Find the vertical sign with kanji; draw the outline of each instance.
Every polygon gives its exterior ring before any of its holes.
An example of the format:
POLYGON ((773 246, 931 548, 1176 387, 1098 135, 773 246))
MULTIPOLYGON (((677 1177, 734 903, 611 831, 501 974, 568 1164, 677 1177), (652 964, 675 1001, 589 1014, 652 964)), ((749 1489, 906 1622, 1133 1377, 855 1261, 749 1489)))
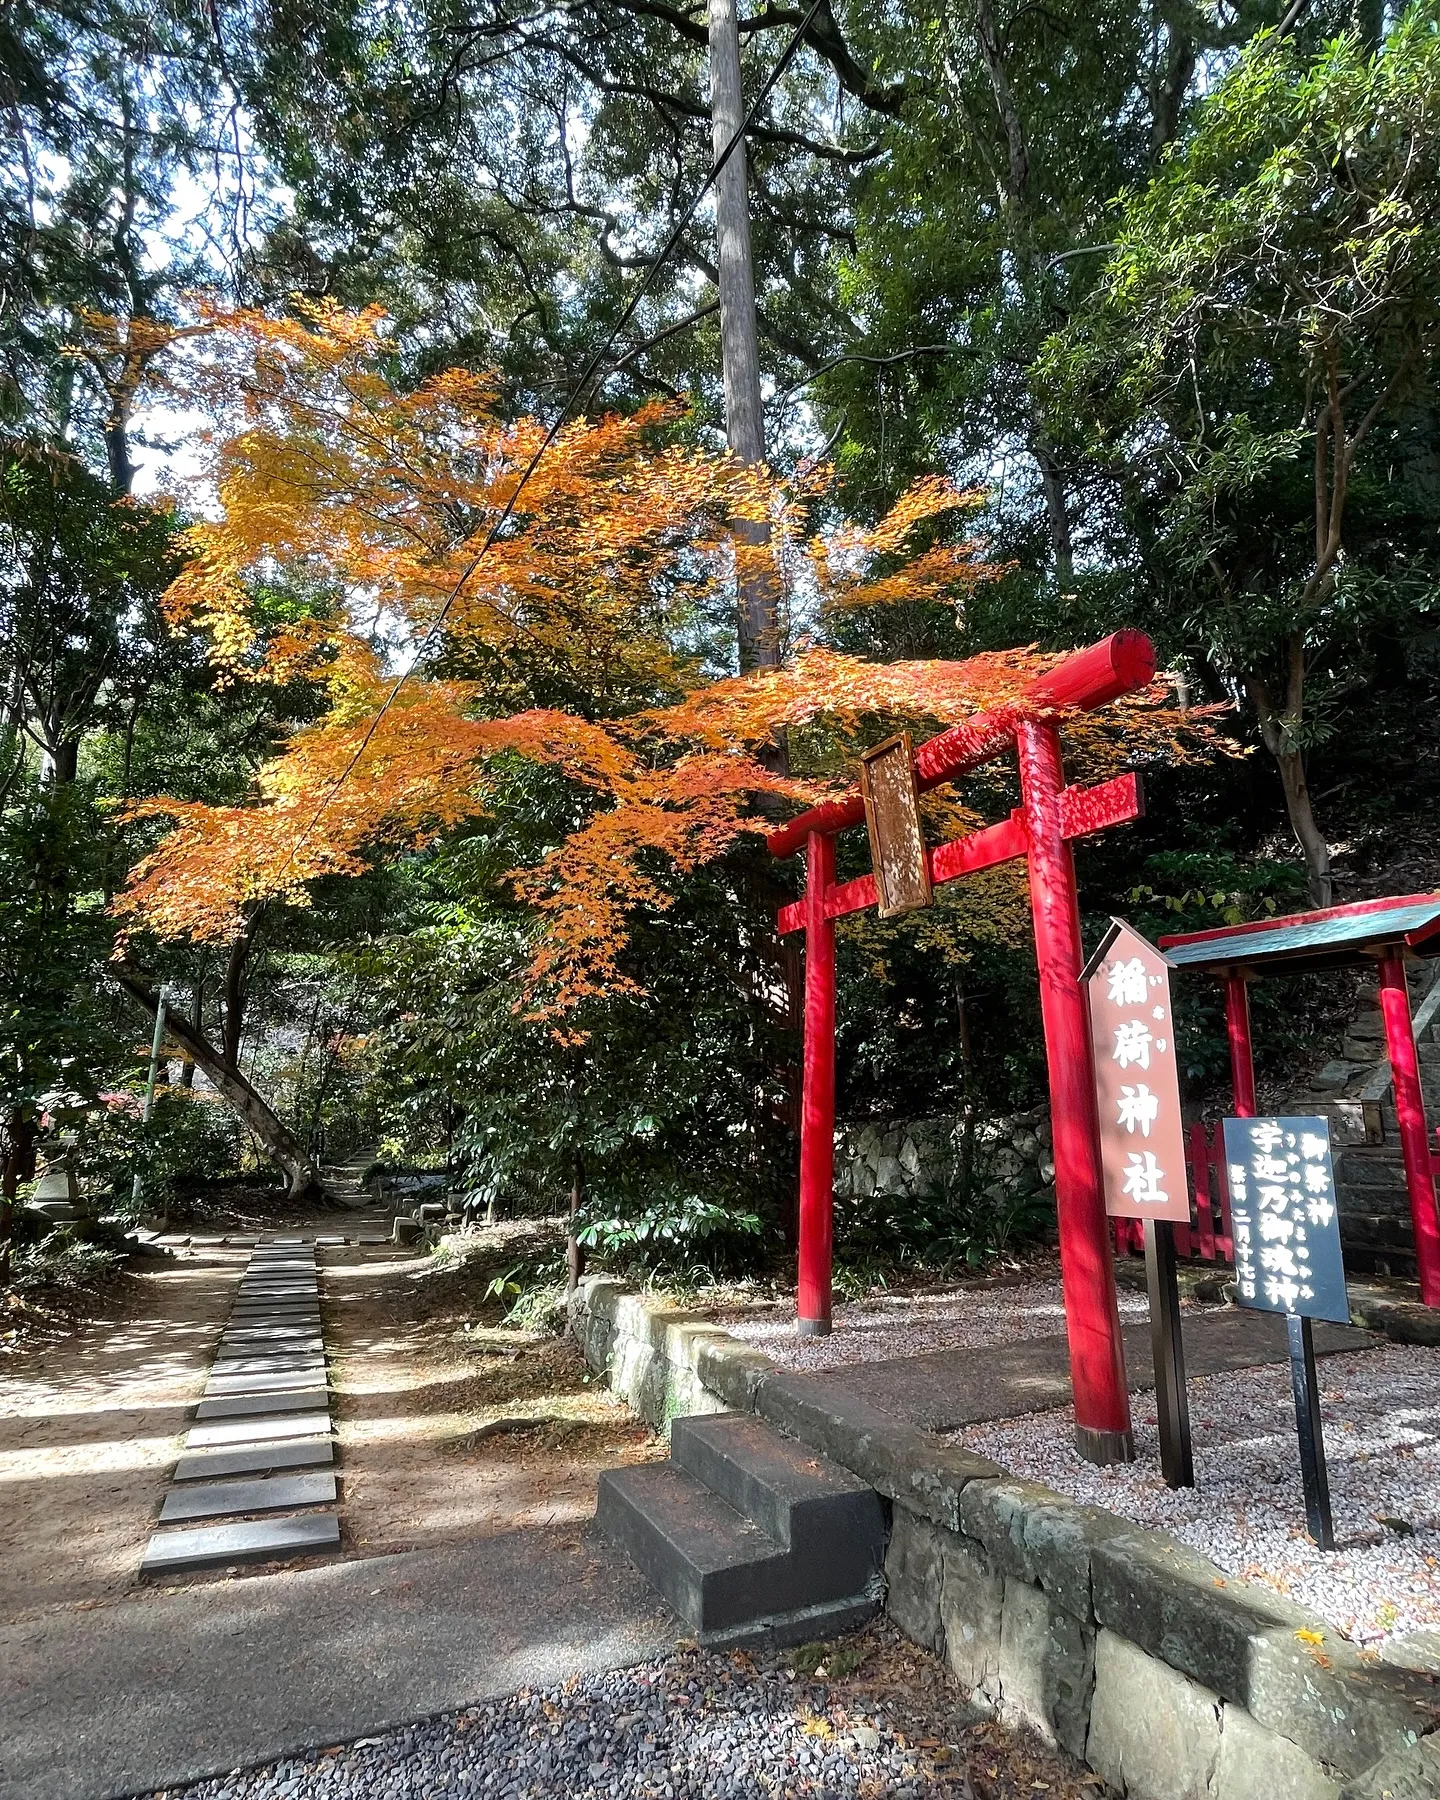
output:
POLYGON ((1236 1299, 1242 1306, 1283 1314, 1286 1319, 1307 1519, 1313 1541, 1324 1551, 1335 1548, 1312 1329, 1313 1319, 1348 1323, 1350 1314, 1345 1282, 1328 1122, 1322 1115, 1227 1119, 1223 1121, 1226 1169, 1230 1194, 1236 1277, 1236 1299))
POLYGON ((1169 964, 1161 952, 1122 921, 1115 920, 1085 970, 1094 1056, 1106 1206, 1110 1215, 1189 1223, 1190 1207, 1169 983, 1169 964))
POLYGON ((1242 1305, 1262 1310, 1347 1323, 1349 1318, 1327 1118, 1320 1116, 1226 1118, 1223 1123, 1236 1272, 1236 1299, 1242 1305))

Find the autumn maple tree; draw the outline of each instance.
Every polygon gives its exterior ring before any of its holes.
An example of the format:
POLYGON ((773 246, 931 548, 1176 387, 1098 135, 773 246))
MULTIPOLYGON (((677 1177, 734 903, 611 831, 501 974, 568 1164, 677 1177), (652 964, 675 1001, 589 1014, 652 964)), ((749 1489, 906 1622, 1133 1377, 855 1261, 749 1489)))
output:
MULTIPOLYGON (((486 766, 515 753, 550 765, 576 785, 574 829, 537 865, 512 876, 543 921, 531 974, 532 1004, 557 1016, 591 995, 634 987, 621 959, 633 908, 666 906, 665 868, 689 871, 765 825, 783 801, 811 801, 847 778, 843 748, 878 717, 950 723, 982 707, 1005 706, 1049 659, 1030 649, 949 662, 871 663, 827 649, 817 639, 831 610, 940 600, 955 606, 996 571, 946 519, 975 500, 939 478, 918 481, 878 525, 815 524, 828 490, 826 471, 805 468, 789 481, 694 447, 674 405, 578 421, 561 432, 516 498, 516 486, 545 432, 537 419, 505 419, 490 378, 454 369, 403 392, 387 375, 392 349, 383 315, 315 308, 297 320, 241 313, 216 323, 190 373, 190 396, 209 407, 214 512, 187 531, 188 563, 166 598, 175 625, 205 631, 225 680, 311 680, 325 692, 324 715, 294 733, 260 773, 254 803, 229 807, 153 798, 138 810, 170 820, 170 831, 134 871, 121 912, 162 936, 224 942, 269 900, 301 902, 316 877, 359 873, 377 845, 423 842, 491 806, 486 766), (737 556, 768 555, 783 599, 780 666, 728 675, 737 556), (760 752, 776 735, 824 720, 838 752, 831 769, 780 774, 760 752), (768 522, 766 549, 735 548, 737 524, 768 522), (283 575, 289 602, 281 609, 258 598, 283 575)), ((1133 707, 1122 730, 1090 725, 1092 741, 1175 747, 1171 715, 1133 707)))

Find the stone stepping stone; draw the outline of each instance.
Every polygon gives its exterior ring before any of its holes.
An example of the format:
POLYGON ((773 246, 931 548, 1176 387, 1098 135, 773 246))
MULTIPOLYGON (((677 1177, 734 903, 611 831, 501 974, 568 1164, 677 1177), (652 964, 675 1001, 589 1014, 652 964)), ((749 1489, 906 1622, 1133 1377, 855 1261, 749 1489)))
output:
POLYGON ((320 1334, 320 1323, 318 1316, 306 1314, 267 1314, 262 1313, 233 1319, 226 1329, 229 1333, 247 1330, 290 1329, 314 1336, 320 1334))
POLYGON ((266 1474, 276 1470, 333 1465, 334 1443, 329 1437, 316 1436, 285 1442, 201 1450, 181 1457, 172 1476, 176 1482, 207 1481, 230 1475, 266 1474))
POLYGON ((346 1241, 344 1235, 328 1235, 316 1237, 316 1247, 342 1247, 346 1241))
POLYGON ((297 1412, 315 1412, 328 1407, 328 1392, 322 1388, 296 1389, 267 1393, 221 1395, 202 1399, 196 1410, 197 1420, 205 1420, 297 1412))
POLYGON ((327 1470, 247 1480, 195 1483, 168 1494, 159 1517, 161 1525, 223 1515, 237 1516, 266 1511, 287 1511, 306 1506, 331 1504, 337 1500, 336 1476, 327 1470))
POLYGON ((254 1374, 278 1374, 306 1368, 324 1369, 324 1358, 319 1352, 309 1353, 287 1350, 218 1358, 212 1365, 210 1373, 212 1378, 242 1377, 254 1374))
POLYGON ((263 1345, 267 1353, 277 1354, 311 1346, 317 1351, 321 1348, 321 1333, 315 1325, 287 1325, 272 1324, 227 1327, 220 1341, 221 1349, 227 1349, 233 1345, 246 1346, 263 1345))
POLYGON ((326 1371, 323 1363, 315 1362, 288 1369, 228 1376, 212 1374, 206 1384, 204 1399, 224 1397, 288 1392, 300 1388, 326 1388, 326 1371))
POLYGON ((256 1354, 320 1354, 324 1347, 319 1332, 272 1329, 241 1332, 223 1337, 219 1348, 227 1357, 252 1356, 256 1354))
POLYGON ((340 1540, 339 1519, 334 1513, 320 1513, 268 1520, 231 1523, 153 1534, 141 1564, 142 1575, 155 1575, 224 1564, 314 1554, 338 1547, 340 1540))
POLYGON ((329 1434, 332 1423, 327 1409, 292 1415, 250 1417, 196 1425, 189 1430, 185 1442, 186 1449, 228 1446, 257 1445, 273 1439, 295 1438, 329 1434))
POLYGON ((228 1324, 232 1326, 257 1322, 270 1323, 319 1323, 320 1315, 317 1309, 312 1306, 274 1306, 256 1305, 236 1308, 232 1313, 228 1324))

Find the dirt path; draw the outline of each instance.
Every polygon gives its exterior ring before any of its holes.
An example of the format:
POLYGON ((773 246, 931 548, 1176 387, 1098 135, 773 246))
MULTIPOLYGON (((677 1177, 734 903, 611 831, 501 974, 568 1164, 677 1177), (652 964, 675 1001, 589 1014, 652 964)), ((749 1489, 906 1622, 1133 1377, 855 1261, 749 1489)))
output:
POLYGON ((589 1375, 569 1339, 488 1325, 500 1308, 483 1293, 492 1270, 485 1258, 463 1270, 448 1270, 409 1252, 347 1248, 322 1253, 322 1302, 343 1476, 342 1521, 348 1552, 368 1555, 478 1538, 524 1526, 580 1522, 593 1515, 596 1480, 601 1469, 664 1454, 664 1445, 589 1375))
POLYGON ((112 1315, 83 1326, 69 1337, 17 1353, 0 1371, 0 1506, 6 1521, 5 1554, 0 1559, 0 1622, 13 1623, 59 1607, 99 1603, 130 1591, 136 1585, 140 1559, 186 1427, 188 1409, 197 1398, 246 1253, 205 1248, 125 1276, 106 1304, 112 1315))

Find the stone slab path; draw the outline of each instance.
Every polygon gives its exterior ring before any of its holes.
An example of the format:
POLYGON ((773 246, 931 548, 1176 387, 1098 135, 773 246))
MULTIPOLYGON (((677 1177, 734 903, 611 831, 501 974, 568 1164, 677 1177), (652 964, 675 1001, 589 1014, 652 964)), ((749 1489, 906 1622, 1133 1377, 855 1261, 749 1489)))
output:
POLYGON ((591 1535, 557 1525, 380 1558, 341 1561, 214 1585, 184 1586, 88 1610, 67 1610, 0 1629, 0 1800, 117 1800, 348 1740, 528 1686, 546 1686, 670 1653, 680 1628, 626 1559, 591 1535))
POLYGON ((315 1556, 340 1549, 327 1378, 323 1358, 314 1245, 283 1242, 255 1246, 242 1277, 206 1388, 141 1565, 142 1576, 165 1577, 202 1569, 315 1556), (281 1471, 311 1469, 301 1476, 281 1471))
MULTIPOLYGON (((984 1349, 956 1348, 827 1370, 817 1378, 855 1395, 923 1430, 944 1431, 1066 1405, 1072 1400, 1066 1337, 1053 1335, 984 1349)), ((1195 1378, 1289 1359, 1285 1326, 1281 1317, 1226 1308, 1187 1316, 1182 1326, 1188 1377, 1195 1378)), ((1149 1326, 1131 1326, 1123 1330, 1129 1387, 1135 1391, 1154 1387, 1149 1326)), ((1317 1323, 1314 1329, 1315 1352, 1321 1355, 1374 1347, 1386 1340, 1354 1327, 1317 1323)))

